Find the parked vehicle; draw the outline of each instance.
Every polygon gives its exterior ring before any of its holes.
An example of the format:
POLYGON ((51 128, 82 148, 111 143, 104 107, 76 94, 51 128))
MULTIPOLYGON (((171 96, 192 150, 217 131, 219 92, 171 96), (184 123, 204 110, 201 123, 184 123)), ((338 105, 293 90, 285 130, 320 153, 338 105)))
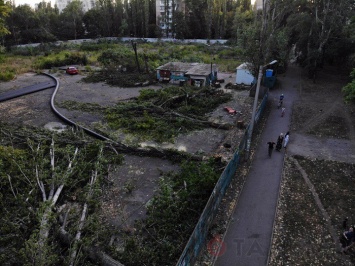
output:
POLYGON ((72 75, 78 74, 78 69, 76 67, 71 66, 70 68, 69 66, 66 70, 66 73, 72 75))
POLYGON ((237 114, 237 111, 230 107, 224 107, 224 111, 225 110, 230 114, 232 115, 237 114))

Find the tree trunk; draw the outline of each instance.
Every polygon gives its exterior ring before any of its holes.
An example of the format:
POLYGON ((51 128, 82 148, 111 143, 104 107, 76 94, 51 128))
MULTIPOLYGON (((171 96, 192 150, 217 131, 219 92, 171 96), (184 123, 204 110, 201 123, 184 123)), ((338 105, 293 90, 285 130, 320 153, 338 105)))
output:
MULTIPOLYGON (((84 246, 83 248, 84 252, 86 252, 89 258, 94 261, 99 262, 104 266, 125 266, 105 253, 96 248, 88 247, 84 246)), ((74 237, 67 232, 63 227, 59 227, 59 238, 62 243, 68 246, 70 246, 71 242, 73 241, 74 237)))

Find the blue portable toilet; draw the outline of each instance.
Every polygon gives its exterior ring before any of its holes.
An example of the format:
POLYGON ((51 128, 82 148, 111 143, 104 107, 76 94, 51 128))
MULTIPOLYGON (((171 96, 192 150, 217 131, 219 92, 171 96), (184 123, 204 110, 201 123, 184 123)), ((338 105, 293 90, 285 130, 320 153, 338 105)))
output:
POLYGON ((273 75, 273 69, 266 69, 266 71, 265 76, 268 77, 272 77, 273 75))

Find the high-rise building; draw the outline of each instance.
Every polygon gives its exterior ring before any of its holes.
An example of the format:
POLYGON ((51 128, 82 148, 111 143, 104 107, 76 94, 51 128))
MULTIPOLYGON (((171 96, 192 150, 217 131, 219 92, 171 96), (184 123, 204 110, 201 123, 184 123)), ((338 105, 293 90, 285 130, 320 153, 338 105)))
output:
MULTIPOLYGON (((84 13, 85 12, 91 9, 95 6, 95 0, 81 0, 83 8, 84 13)), ((62 12, 63 10, 72 0, 56 0, 56 4, 59 10, 59 12, 62 12)))
POLYGON ((254 3, 256 10, 262 10, 263 8, 263 1, 265 0, 255 0, 255 5, 254 3))
POLYGON ((160 28, 164 37, 174 37, 174 16, 175 12, 185 12, 185 5, 184 0, 156 0, 156 23, 160 28))

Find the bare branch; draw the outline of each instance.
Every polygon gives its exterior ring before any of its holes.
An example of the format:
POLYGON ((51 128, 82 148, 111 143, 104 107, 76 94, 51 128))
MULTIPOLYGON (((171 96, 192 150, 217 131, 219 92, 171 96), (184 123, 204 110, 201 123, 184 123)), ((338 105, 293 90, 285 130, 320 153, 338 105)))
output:
POLYGON ((47 200, 45 189, 42 181, 39 180, 38 166, 36 164, 36 177, 37 183, 42 193, 42 198, 44 202, 47 200))
MULTIPOLYGON (((33 191, 33 189, 27 194, 30 195, 31 195, 33 191)), ((26 200, 24 201, 28 202, 29 198, 30 197, 26 198, 26 200)))
MULTIPOLYGON (((86 217, 88 210, 88 205, 85 201, 85 203, 83 207, 82 214, 79 223, 77 232, 75 238, 74 237, 73 250, 71 256, 69 265, 71 266, 74 265, 75 260, 77 253, 77 246, 79 241, 80 241, 82 229, 83 229, 86 218, 86 217)), ((87 197, 87 201, 88 200, 91 198, 93 189, 93 186, 96 181, 97 177, 97 170, 94 170, 90 179, 89 190, 87 197)))
POLYGON ((55 163, 54 148, 54 141, 52 138, 52 141, 50 149, 51 165, 52 174, 53 174, 55 167, 55 163))
POLYGON ((9 181, 11 189, 12 192, 15 198, 17 198, 16 194, 15 193, 12 185, 11 178, 9 174, 7 174, 9 181))
POLYGON ((13 161, 19 169, 20 171, 27 181, 29 185, 33 186, 32 182, 31 182, 23 171, 20 165, 14 160, 13 161))
POLYGON ((53 197, 55 188, 54 189, 55 171, 55 158, 54 141, 52 137, 52 140, 50 148, 50 156, 51 166, 52 178, 52 182, 49 195, 48 198, 50 201, 53 197))

